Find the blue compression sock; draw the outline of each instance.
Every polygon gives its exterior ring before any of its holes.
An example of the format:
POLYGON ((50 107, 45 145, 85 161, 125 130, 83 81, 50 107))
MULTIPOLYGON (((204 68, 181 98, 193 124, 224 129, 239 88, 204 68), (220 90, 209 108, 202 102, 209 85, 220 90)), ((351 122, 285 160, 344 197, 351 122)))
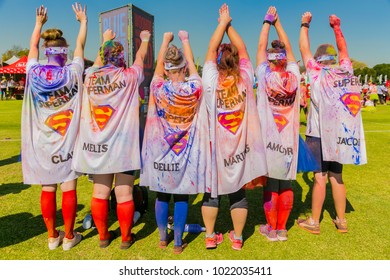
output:
POLYGON ((179 201, 174 203, 174 245, 177 246, 181 246, 182 244, 182 238, 187 217, 188 209, 188 202, 184 201, 179 201))
POLYGON ((167 241, 168 239, 167 229, 168 217, 168 210, 169 202, 160 201, 156 198, 155 205, 155 215, 158 228, 160 236, 160 240, 163 241, 167 241))

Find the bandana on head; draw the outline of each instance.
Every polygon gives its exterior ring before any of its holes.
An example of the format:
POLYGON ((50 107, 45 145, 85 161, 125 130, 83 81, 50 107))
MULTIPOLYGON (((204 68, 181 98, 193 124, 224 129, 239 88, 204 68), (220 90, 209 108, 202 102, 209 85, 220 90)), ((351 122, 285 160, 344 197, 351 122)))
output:
POLYGON ((278 53, 267 53, 267 59, 270 60, 281 60, 286 59, 286 54, 285 52, 282 52, 278 53))
POLYGON ((320 56, 316 58, 316 61, 319 62, 326 61, 330 61, 335 60, 336 57, 332 55, 322 55, 324 56, 320 56))
POLYGON ((68 48, 66 47, 47 47, 49 48, 45 48, 45 54, 48 55, 65 54, 69 53, 68 52, 68 48))
POLYGON ((173 64, 169 62, 164 62, 164 68, 165 70, 169 70, 180 69, 186 66, 186 61, 184 58, 183 61, 178 65, 173 64))
POLYGON ((118 67, 124 67, 125 65, 123 46, 118 42, 116 42, 112 40, 107 40, 109 41, 104 42, 99 51, 99 54, 101 59, 103 63, 103 65, 110 64, 114 65, 118 67))

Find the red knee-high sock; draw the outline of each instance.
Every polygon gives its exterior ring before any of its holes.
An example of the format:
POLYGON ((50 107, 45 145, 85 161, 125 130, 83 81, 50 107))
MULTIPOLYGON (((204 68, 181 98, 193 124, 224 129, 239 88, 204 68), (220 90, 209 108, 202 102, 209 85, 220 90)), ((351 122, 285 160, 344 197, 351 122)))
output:
POLYGON ((73 233, 75 221, 77 208, 77 197, 76 190, 70 190, 72 191, 63 192, 62 195, 62 213, 64 221, 65 235, 66 238, 73 239, 74 236, 73 233))
POLYGON ((101 199, 93 197, 91 203, 91 209, 93 220, 95 224, 99 234, 100 240, 106 240, 110 238, 110 235, 108 231, 108 219, 109 203, 108 199, 101 199))
POLYGON ((41 203, 41 210, 44 221, 48 232, 48 236, 51 237, 58 237, 58 233, 56 229, 56 192, 52 192, 42 191, 41 194, 40 205, 41 203))
POLYGON ((264 190, 263 202, 263 206, 267 222, 271 227, 272 229, 276 229, 277 224, 278 212, 277 214, 278 204, 278 196, 279 196, 277 192, 265 191, 264 190))
POLYGON ((130 241, 131 239, 131 231, 133 224, 133 220, 135 208, 133 200, 117 204, 117 215, 120 226, 122 241, 130 241))
POLYGON ((286 228, 286 224, 293 206, 293 198, 294 200, 292 188, 286 189, 282 191, 280 191, 279 196, 278 210, 277 227, 278 230, 285 230, 286 228))

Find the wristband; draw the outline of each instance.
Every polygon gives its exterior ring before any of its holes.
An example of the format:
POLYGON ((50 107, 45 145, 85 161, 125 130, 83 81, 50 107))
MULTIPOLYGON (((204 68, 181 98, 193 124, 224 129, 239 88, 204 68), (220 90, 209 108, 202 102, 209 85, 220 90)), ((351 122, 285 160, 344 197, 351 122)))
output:
POLYGON ((264 18, 264 21, 266 21, 270 22, 271 25, 274 24, 275 20, 275 16, 271 14, 266 14, 264 18))
POLYGON ((301 24, 301 27, 304 27, 309 28, 310 27, 309 23, 305 22, 301 24))
POLYGON ((264 20, 263 23, 263 24, 268 23, 270 25, 272 25, 272 22, 268 20, 264 20))

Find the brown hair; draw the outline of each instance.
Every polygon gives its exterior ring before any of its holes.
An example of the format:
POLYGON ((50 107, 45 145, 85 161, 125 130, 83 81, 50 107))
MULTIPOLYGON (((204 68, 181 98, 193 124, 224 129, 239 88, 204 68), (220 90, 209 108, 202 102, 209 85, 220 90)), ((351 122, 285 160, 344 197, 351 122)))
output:
POLYGON ((227 76, 234 76, 236 80, 237 81, 238 81, 240 72, 238 50, 234 45, 224 43, 226 44, 221 44, 218 51, 217 66, 218 71, 221 72, 227 76))
POLYGON ((278 40, 273 40, 271 44, 272 48, 267 50, 268 53, 286 53, 285 46, 285 45, 282 41, 278 40))
MULTIPOLYGON (((185 59, 181 50, 176 46, 172 44, 172 45, 169 46, 165 53, 164 58, 164 63, 170 63, 176 66, 180 65, 184 60, 185 59)), ((177 69, 167 70, 170 71, 172 73, 176 73, 182 70, 182 67, 181 69, 177 69)))
POLYGON ((43 46, 44 47, 46 48, 51 47, 68 47, 68 45, 66 39, 62 37, 63 33, 61 30, 57 29, 47 29, 41 34, 41 38, 44 39, 43 46))
MULTIPOLYGON (((323 44, 319 45, 314 55, 314 59, 316 60, 320 57, 324 55, 335 56, 337 56, 337 52, 333 45, 329 44, 323 44)), ((320 63, 325 64, 332 64, 336 63, 336 60, 334 59, 332 60, 327 61, 323 61, 320 63)))

